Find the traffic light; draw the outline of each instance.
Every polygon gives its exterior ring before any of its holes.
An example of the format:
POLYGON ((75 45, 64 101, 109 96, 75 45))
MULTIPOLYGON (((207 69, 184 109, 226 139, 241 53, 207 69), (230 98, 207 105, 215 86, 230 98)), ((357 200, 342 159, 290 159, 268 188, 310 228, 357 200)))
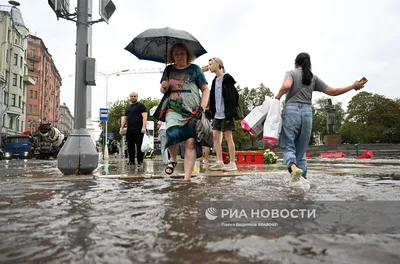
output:
POLYGON ((48 0, 48 3, 55 13, 56 13, 57 17, 63 16, 61 15, 64 13, 69 13, 70 0, 48 0))
POLYGON ((114 4, 111 0, 98 0, 100 1, 99 10, 100 15, 104 21, 108 24, 110 18, 114 12, 115 12, 116 8, 114 4))

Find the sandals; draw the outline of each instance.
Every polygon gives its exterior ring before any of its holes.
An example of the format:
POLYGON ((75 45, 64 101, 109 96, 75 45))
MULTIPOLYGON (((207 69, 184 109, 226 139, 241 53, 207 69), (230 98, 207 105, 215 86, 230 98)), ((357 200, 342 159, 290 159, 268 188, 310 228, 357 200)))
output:
POLYGON ((173 174, 174 170, 177 165, 177 162, 174 162, 170 161, 167 165, 167 167, 165 169, 165 173, 169 175, 173 174))

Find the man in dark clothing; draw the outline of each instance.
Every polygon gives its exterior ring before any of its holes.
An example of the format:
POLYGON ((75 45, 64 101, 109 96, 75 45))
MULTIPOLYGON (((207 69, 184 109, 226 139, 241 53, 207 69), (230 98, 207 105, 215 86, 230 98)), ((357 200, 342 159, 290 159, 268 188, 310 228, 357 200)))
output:
POLYGON ((144 134, 146 132, 147 114, 147 110, 144 104, 138 101, 138 94, 134 92, 130 94, 130 98, 131 104, 127 107, 124 118, 122 120, 120 130, 120 134, 123 135, 123 129, 127 123, 127 130, 126 137, 128 148, 128 152, 129 160, 128 165, 135 165, 135 160, 136 148, 137 146, 137 159, 138 165, 143 165, 143 160, 144 154, 141 150, 141 147, 144 134))

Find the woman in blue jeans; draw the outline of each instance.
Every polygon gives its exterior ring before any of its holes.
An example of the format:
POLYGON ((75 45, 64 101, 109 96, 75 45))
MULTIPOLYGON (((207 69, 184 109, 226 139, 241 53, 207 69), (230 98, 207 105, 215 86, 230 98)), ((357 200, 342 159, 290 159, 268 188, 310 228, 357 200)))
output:
POLYGON ((313 91, 319 91, 331 96, 337 96, 352 90, 358 90, 364 87, 367 81, 365 78, 355 82, 351 85, 341 88, 333 88, 324 83, 321 79, 311 72, 311 62, 309 54, 305 53, 299 53, 295 60, 295 69, 286 72, 283 84, 275 98, 279 100, 283 95, 287 93, 285 101, 285 106, 282 113, 282 128, 279 144, 283 151, 285 164, 291 176, 291 183, 299 181, 302 175, 306 180, 307 168, 306 153, 311 135, 312 129, 312 95, 313 91))

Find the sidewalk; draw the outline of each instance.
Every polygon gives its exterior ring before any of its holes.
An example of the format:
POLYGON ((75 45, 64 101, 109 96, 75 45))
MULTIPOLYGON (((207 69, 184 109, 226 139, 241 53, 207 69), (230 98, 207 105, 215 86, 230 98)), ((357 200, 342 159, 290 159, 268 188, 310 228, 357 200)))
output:
MULTIPOLYGON (((125 164, 129 161, 127 159, 118 157, 111 157, 107 163, 100 159, 99 166, 93 173, 96 177, 101 178, 133 179, 160 178, 184 178, 184 159, 178 159, 178 164, 173 174, 168 176, 165 172, 165 167, 161 159, 144 159, 144 166, 129 166, 125 164)), ((215 177, 233 177, 253 174, 257 172, 271 172, 276 171, 281 173, 284 168, 282 162, 272 165, 266 165, 262 164, 258 165, 237 165, 238 170, 233 172, 213 171, 207 170, 210 165, 214 164, 215 160, 210 160, 209 165, 205 165, 200 159, 197 164, 200 165, 200 171, 193 172, 192 177, 200 176, 215 177)))

